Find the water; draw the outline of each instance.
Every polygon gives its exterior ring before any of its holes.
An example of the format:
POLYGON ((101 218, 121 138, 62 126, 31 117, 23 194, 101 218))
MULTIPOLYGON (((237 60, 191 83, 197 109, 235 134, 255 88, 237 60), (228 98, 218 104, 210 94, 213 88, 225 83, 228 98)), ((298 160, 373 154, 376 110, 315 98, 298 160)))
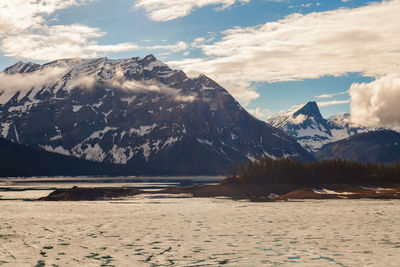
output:
MULTIPOLYGON (((16 200, 24 197, 18 194, 30 194, 29 190, 13 191, 15 200, 0 200, 0 266, 67 265, 102 266, 214 266, 218 265, 233 266, 400 266, 400 201, 396 200, 385 201, 379 200, 317 200, 289 202, 258 203, 217 198, 180 198, 155 195, 141 195, 121 200, 86 202, 37 202, 16 200)), ((53 183, 47 183, 48 187, 58 186, 53 183)))

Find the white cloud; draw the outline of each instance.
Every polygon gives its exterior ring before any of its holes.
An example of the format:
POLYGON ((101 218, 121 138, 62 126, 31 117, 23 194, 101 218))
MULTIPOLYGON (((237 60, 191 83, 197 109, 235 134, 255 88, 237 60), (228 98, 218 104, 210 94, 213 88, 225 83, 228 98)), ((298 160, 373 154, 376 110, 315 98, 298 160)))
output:
POLYGON ((0 4, 0 50, 7 56, 35 60, 46 61, 64 58, 76 57, 89 58, 97 57, 109 53, 132 51, 141 49, 146 50, 168 50, 174 52, 185 50, 188 45, 182 41, 172 45, 142 46, 132 43, 123 43, 108 45, 99 44, 96 39, 104 36, 106 33, 97 28, 79 24, 61 25, 48 25, 47 21, 53 19, 50 17, 55 12, 59 10, 68 8, 72 6, 83 5, 96 0, 3 0, 0 4))
POLYGON ((312 3, 309 3, 305 4, 301 4, 300 6, 308 8, 312 6, 312 3))
POLYGON ((121 43, 113 45, 101 45, 92 39, 106 35, 100 29, 77 24, 72 25, 60 25, 48 27, 48 26, 43 27, 38 33, 28 33, 11 36, 4 38, 0 48, 4 52, 5 56, 9 56, 33 60, 48 61, 63 58, 72 58, 76 57, 83 58, 94 58, 109 53, 132 51, 141 49, 152 50, 169 50, 173 52, 181 51, 186 49, 187 45, 183 42, 171 45, 145 46, 140 46, 133 43, 121 43))
POLYGON ((257 118, 261 120, 267 120, 273 113, 267 108, 263 108, 257 107, 253 109, 247 109, 248 112, 257 118))
POLYGON ((294 117, 294 115, 293 115, 290 117, 289 117, 288 121, 293 124, 302 124, 307 118, 307 116, 303 114, 300 114, 294 117))
POLYGON ((175 44, 171 45, 160 45, 152 46, 142 47, 144 48, 152 50, 171 50, 172 52, 176 52, 185 50, 189 47, 188 46, 185 42, 181 41, 175 44))
POLYGON ((71 25, 43 26, 41 30, 35 33, 31 32, 27 32, 22 34, 9 36, 3 39, 1 46, 1 49, 5 55, 20 58, 25 58, 35 60, 50 60, 71 57, 88 57, 97 55, 96 50, 100 48, 100 46, 92 45, 93 49, 87 46, 91 39, 100 37, 105 34, 98 29, 77 24, 71 25))
POLYGON ((197 48, 201 47, 206 41, 206 38, 202 37, 199 37, 195 39, 191 44, 192 47, 197 48))
POLYGON ((220 40, 211 44, 204 44, 200 46, 205 57, 200 58, 191 58, 169 63, 181 68, 190 75, 204 73, 224 85, 242 83, 242 90, 247 90, 247 86, 256 82, 271 82, 301 80, 311 78, 317 78, 327 75, 340 76, 350 72, 359 72, 372 77, 380 77, 393 72, 400 72, 400 16, 400 1, 394 0, 377 3, 373 3, 363 7, 352 9, 341 9, 323 12, 315 12, 304 15, 298 14, 293 14, 281 20, 257 26, 244 28, 236 27, 223 32, 224 37, 220 40))
MULTIPOLYGON (((80 75, 71 80, 70 80, 67 82, 66 87, 67 90, 71 90, 78 87, 78 88, 85 89, 92 89, 97 85, 97 81, 96 80, 93 76, 85 75, 80 75)), ((55 84, 57 81, 58 80, 54 80, 55 84)))
POLYGON ((193 102, 196 98, 196 96, 194 95, 177 95, 174 99, 175 101, 180 102, 193 102))
POLYGON ((317 103, 319 107, 323 107, 335 105, 346 104, 350 103, 350 99, 345 99, 347 100, 339 100, 325 101, 321 101, 317 102, 317 103))
POLYGON ((37 60, 52 60, 60 58, 73 57, 94 57, 103 52, 118 52, 138 49, 135 44, 126 43, 113 45, 100 45, 92 39, 101 37, 105 35, 100 29, 79 24, 48 26, 47 21, 52 18, 50 17, 54 12, 74 6, 84 5, 95 0, 3 0, 0 4, 0 50, 7 56, 37 60))
MULTIPOLYGON (((19 91, 18 100, 28 95, 29 98, 34 101, 34 97, 37 92, 45 86, 51 87, 56 85, 71 69, 70 65, 61 62, 56 66, 46 66, 32 72, 24 73, 8 74, 4 72, 0 72, 0 104, 6 103, 19 91)), ((179 95, 181 90, 170 87, 156 80, 135 80, 126 78, 124 72, 121 68, 117 68, 113 76, 109 79, 99 79, 97 73, 89 74, 84 72, 75 74, 66 80, 66 90, 71 90, 75 88, 86 89, 92 89, 99 84, 103 84, 108 88, 116 88, 133 92, 146 92, 151 91, 171 96, 173 100, 181 102, 189 102, 195 99, 196 95, 179 95)))
POLYGON ((8 35, 14 33, 18 33, 24 30, 32 28, 39 28, 46 20, 45 16, 47 16, 58 10, 64 9, 73 6, 81 5, 94 0, 2 0, 0 3, 0 37, 5 34, 8 35))
POLYGON ((59 80, 65 74, 66 68, 58 67, 53 67, 35 71, 35 72, 26 74, 25 73, 21 74, 19 73, 11 75, 7 74, 3 72, 0 73, 0 104, 3 104, 7 102, 14 96, 16 92, 20 92, 19 97, 17 98, 21 99, 29 93, 32 95, 34 94, 36 90, 40 89, 44 86, 54 83, 54 81, 59 80), (30 90, 35 89, 32 91, 30 90))
POLYGON ((341 92, 329 94, 324 94, 316 96, 314 97, 319 99, 323 98, 321 99, 327 98, 331 98, 338 95, 342 95, 350 93, 347 91, 343 91, 345 92, 341 92))
POLYGON ((166 86, 166 85, 154 80, 143 80, 139 81, 126 79, 124 73, 122 69, 117 69, 114 76, 110 79, 105 81, 108 87, 114 88, 118 88, 131 91, 140 92, 152 91, 161 93, 169 95, 175 95, 179 93, 179 90, 177 89, 166 86))
POLYGON ((48 68, 35 71, 31 73, 23 73, 9 74, 2 72, 0 74, 0 84, 1 86, 0 91, 3 92, 7 90, 11 90, 19 88, 22 89, 29 89, 37 87, 37 88, 42 87, 49 84, 49 83, 53 82, 61 77, 65 74, 66 68, 60 67, 51 67, 53 68, 48 68))
POLYGON ((331 98, 335 95, 333 94, 321 94, 323 95, 315 96, 315 98, 331 98))
POLYGON ((85 46, 85 49, 89 51, 100 52, 111 53, 118 52, 131 51, 140 49, 140 46, 137 45, 132 43, 118 43, 120 44, 112 45, 89 45, 85 46))
POLYGON ((155 21, 168 21, 182 17, 186 16, 191 13, 194 9, 209 5, 220 5, 219 9, 224 9, 229 7, 236 3, 247 3, 251 0, 137 0, 134 6, 136 8, 144 8, 150 18, 155 21))
POLYGON ((389 75, 368 83, 355 83, 350 87, 351 105, 351 119, 353 123, 365 126, 378 127, 386 127, 400 129, 400 114, 399 110, 400 92, 400 75, 389 75))

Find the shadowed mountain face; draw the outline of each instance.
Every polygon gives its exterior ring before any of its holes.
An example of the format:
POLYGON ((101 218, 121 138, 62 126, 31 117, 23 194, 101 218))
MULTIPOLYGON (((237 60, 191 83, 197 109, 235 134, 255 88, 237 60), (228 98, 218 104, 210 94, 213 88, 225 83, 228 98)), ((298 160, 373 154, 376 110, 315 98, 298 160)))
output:
POLYGON ((352 136, 346 139, 331 143, 324 146, 317 152, 315 154, 318 159, 343 159, 364 162, 382 162, 387 163, 400 161, 400 133, 389 130, 381 130, 377 131, 373 131, 352 136))
POLYGON ((110 175, 118 172, 120 174, 127 174, 128 172, 115 165, 107 164, 80 159, 73 157, 31 148, 29 146, 17 144, 5 139, 0 138, 0 177, 23 176, 43 176, 66 175, 97 175, 108 174, 110 175))
POLYGON ((0 132, 2 136, 15 142, 41 148, 50 151, 94 161, 123 164, 144 173, 176 174, 225 173, 231 166, 233 162, 242 162, 265 155, 276 157, 289 157, 303 161, 313 160, 312 155, 302 148, 297 142, 282 131, 252 117, 226 90, 204 75, 194 78, 189 78, 181 71, 171 69, 150 55, 144 58, 136 58, 117 60, 102 58, 90 60, 72 59, 59 60, 42 65, 20 62, 8 68, 3 73, 10 83, 0 85, 0 132))
POLYGON ((353 127, 350 122, 349 114, 341 114, 333 116, 327 119, 323 118, 316 102, 312 101, 307 103, 299 109, 287 112, 276 114, 266 121, 273 126, 281 129, 294 138, 305 148, 310 151, 316 151, 325 144, 349 137, 351 135, 367 131, 367 129, 358 127, 353 127))

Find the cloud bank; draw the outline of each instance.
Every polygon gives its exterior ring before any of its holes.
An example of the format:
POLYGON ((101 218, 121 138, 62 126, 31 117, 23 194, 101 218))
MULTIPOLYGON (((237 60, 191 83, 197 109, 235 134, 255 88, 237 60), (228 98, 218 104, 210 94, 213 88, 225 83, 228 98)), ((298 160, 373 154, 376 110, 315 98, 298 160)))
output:
MULTIPOLYGON (((237 27, 226 30, 222 39, 211 44, 198 44, 205 57, 193 58, 168 62, 192 75, 204 73, 226 86, 237 85, 244 91, 251 92, 246 96, 248 102, 257 97, 248 87, 256 82, 269 82, 290 81, 322 77, 327 75, 340 76, 350 72, 358 72, 364 75, 378 78, 393 72, 400 73, 400 26, 400 1, 395 0, 376 3, 353 9, 341 9, 323 12, 315 12, 304 15, 298 14, 293 14, 281 20, 257 26, 243 28, 237 27)), ((243 102, 238 94, 231 92, 243 102)))
POLYGON ((100 29, 79 24, 61 25, 48 25, 48 21, 52 19, 51 15, 57 11, 75 6, 79 6, 84 5, 95 0, 2 0, 0 4, 0 50, 7 56, 37 60, 51 60, 69 57, 94 57, 98 56, 99 52, 118 52, 138 49, 135 44, 127 43, 112 45, 99 45, 94 39, 104 36, 106 33, 100 31, 100 29))
POLYGON ((107 35, 101 29, 80 24, 60 25, 49 25, 49 21, 53 19, 51 16, 57 11, 75 6, 79 6, 87 4, 96 0, 2 0, 0 3, 0 50, 7 56, 32 60, 49 61, 62 58, 80 57, 83 58, 95 58, 110 53, 133 51, 141 49, 152 50, 166 50, 175 52, 187 49, 187 44, 183 42, 178 42, 175 44, 171 44, 152 46, 140 46, 134 43, 120 43, 109 45, 103 45, 98 43, 96 39, 107 35))
POLYGON ((143 92, 152 91, 169 95, 174 95, 178 94, 180 90, 175 89, 154 80, 143 80, 139 81, 135 80, 127 80, 122 69, 116 69, 115 75, 110 79, 104 81, 107 87, 116 88, 137 92, 143 92))
MULTIPOLYGON (((135 80, 126 78, 124 72, 121 68, 117 68, 113 76, 107 79, 102 79, 97 76, 97 73, 88 74, 83 72, 72 76, 67 75, 67 79, 65 85, 65 90, 72 90, 76 88, 87 90, 93 89, 97 86, 116 89, 120 89, 129 92, 137 93, 150 91, 170 96, 172 100, 180 102, 190 102, 195 99, 196 95, 180 95, 181 90, 174 88, 155 80, 135 80)), ((18 99, 19 101, 27 95, 31 102, 36 102, 35 95, 44 87, 52 87, 59 83, 64 83, 64 76, 71 71, 70 65, 60 64, 60 66, 49 66, 27 73, 8 74, 4 72, 0 72, 0 104, 5 104, 10 100, 19 92, 18 99)))
POLYGON ((0 3, 0 37, 5 35, 16 34, 28 29, 36 29, 41 27, 45 22, 47 16, 59 10, 74 6, 83 5, 94 0, 2 0, 0 3))
POLYGON ((9 101, 17 92, 21 92, 18 97, 19 100, 26 96, 29 92, 29 96, 32 100, 35 94, 35 93, 43 87, 53 83, 61 78, 66 72, 66 68, 58 67, 52 67, 50 68, 42 69, 35 71, 31 73, 19 73, 10 75, 0 71, 0 104, 3 104, 9 101))
POLYGON ((350 89, 351 103, 351 119, 353 123, 365 126, 376 127, 387 127, 400 130, 400 111, 399 107, 400 95, 400 75, 389 75, 376 80, 370 83, 353 84, 350 89))

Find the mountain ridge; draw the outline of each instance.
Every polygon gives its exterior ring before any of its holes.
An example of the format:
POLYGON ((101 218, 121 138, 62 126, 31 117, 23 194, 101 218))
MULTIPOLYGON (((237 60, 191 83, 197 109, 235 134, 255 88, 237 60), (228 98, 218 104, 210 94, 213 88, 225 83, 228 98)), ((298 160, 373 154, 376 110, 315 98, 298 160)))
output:
POLYGON ((400 161, 400 133, 392 130, 380 129, 379 130, 362 133, 351 136, 345 139, 340 140, 325 145, 314 154, 319 159, 342 159, 363 162, 375 162, 392 163, 400 161))
POLYGON ((143 57, 116 60, 104 58, 92 59, 63 59, 40 65, 34 63, 14 64, 3 72, 8 80, 21 86, 17 89, 0 87, 3 92, 0 96, 0 115, 1 135, 15 142, 41 148, 49 151, 100 162, 126 164, 132 167, 146 169, 157 172, 157 168, 162 173, 202 173, 213 169, 217 173, 225 173, 231 166, 233 162, 241 162, 267 155, 274 157, 289 157, 303 161, 314 160, 313 156, 302 148, 297 142, 282 131, 254 118, 222 87, 205 75, 189 78, 183 71, 171 69, 152 55, 143 57), (20 78, 31 83, 24 87, 20 78))

